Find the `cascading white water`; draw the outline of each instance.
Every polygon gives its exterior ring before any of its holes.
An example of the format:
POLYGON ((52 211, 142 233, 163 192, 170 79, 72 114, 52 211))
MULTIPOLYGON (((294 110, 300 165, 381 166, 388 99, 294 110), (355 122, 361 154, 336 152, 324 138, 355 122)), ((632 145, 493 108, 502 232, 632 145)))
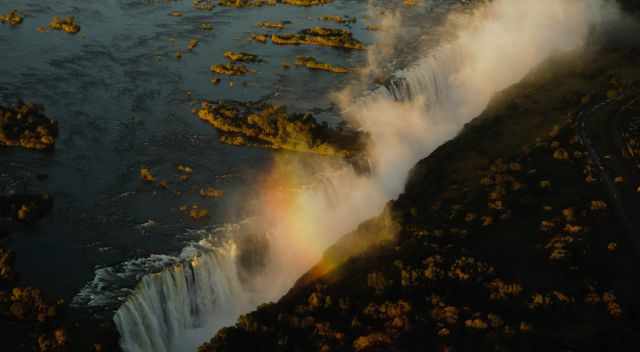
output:
POLYGON ((364 177, 348 169, 325 174, 318 183, 327 193, 310 187, 287 199, 286 207, 272 192, 256 197, 264 201, 261 217, 268 220, 261 225, 275 235, 269 238, 269 261, 261 273, 239 273, 237 242, 213 245, 203 243, 193 248, 183 261, 173 262, 163 271, 145 276, 137 288, 117 311, 115 320, 122 338, 121 345, 126 352, 168 352, 194 350, 196 345, 215 333, 217 328, 235 320, 238 315, 260 303, 276 298, 292 285, 294 280, 318 260, 322 251, 342 234, 352 229, 364 220, 378 214, 386 202, 401 192, 410 168, 442 143, 455 135, 465 123, 482 111, 494 93, 520 80, 533 67, 558 50, 574 49, 584 41, 589 25, 597 20, 599 0, 551 0, 521 1, 493 0, 486 11, 468 19, 468 24, 450 44, 431 52, 411 67, 394 75, 386 86, 378 89, 356 103, 347 98, 341 105, 345 117, 359 122, 359 126, 371 134, 373 142, 369 150, 376 167, 371 175, 364 177), (252 291, 254 280, 261 282, 260 290, 252 291))
POLYGON ((228 241, 219 246, 212 246, 206 241, 202 241, 197 245, 189 247, 190 259, 176 264, 160 272, 144 276, 135 291, 117 311, 114 320, 121 335, 121 346, 125 351, 132 352, 156 351, 160 352, 193 351, 211 335, 211 331, 230 323, 242 312, 250 307, 246 291, 239 279, 236 261, 238 251, 234 242, 228 241))
POLYGON ((460 66, 460 64, 464 59, 454 46, 446 46, 437 50, 426 57, 420 60, 407 69, 398 72, 392 76, 384 86, 380 87, 376 94, 382 94, 396 101, 409 101, 419 98, 425 99, 425 103, 429 106, 445 103, 448 98, 448 94, 451 90, 449 85, 452 75, 460 66))
POLYGON ((241 314, 249 310, 261 301, 255 294, 251 281, 247 279, 250 274, 259 272, 266 264, 268 249, 266 235, 260 236, 254 230, 251 218, 240 223, 190 232, 189 237, 204 238, 186 246, 179 255, 153 255, 124 262, 117 265, 97 269, 94 278, 74 298, 72 305, 77 307, 118 308, 113 319, 121 336, 120 345, 125 352, 172 352, 195 351, 198 345, 210 338, 213 331, 230 324, 241 314), (136 289, 129 289, 134 284, 136 289))

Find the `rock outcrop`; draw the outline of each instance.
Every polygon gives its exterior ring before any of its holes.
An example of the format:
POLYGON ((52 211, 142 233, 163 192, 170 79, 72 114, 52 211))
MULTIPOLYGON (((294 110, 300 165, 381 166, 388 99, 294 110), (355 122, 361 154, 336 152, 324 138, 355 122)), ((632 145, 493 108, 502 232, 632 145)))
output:
POLYGON ((66 17, 62 19, 56 15, 48 25, 50 29, 55 30, 62 31, 71 34, 77 34, 80 30, 80 26, 76 22, 74 17, 70 16, 66 17))
POLYGON ((332 47, 353 50, 364 50, 365 48, 364 44, 358 40, 354 38, 352 33, 346 29, 339 29, 320 27, 315 27, 311 28, 305 29, 295 34, 271 34, 271 42, 278 45, 311 45, 332 47))
POLYGON ((311 114, 294 114, 288 113, 285 107, 272 105, 264 102, 210 101, 202 101, 201 105, 195 112, 199 118, 216 128, 220 133, 220 140, 224 143, 238 145, 253 145, 284 150, 314 153, 319 155, 340 157, 348 159, 359 157, 363 155, 368 137, 363 133, 348 127, 340 127, 334 128, 325 123, 318 123, 311 114))
POLYGON ((37 195, 29 194, 14 194, 10 195, 0 195, 0 219, 7 219, 10 221, 21 223, 32 223, 42 218, 51 210, 53 203, 52 198, 46 194, 37 195))
POLYGON ((0 15, 0 23, 2 23, 7 24, 12 26, 16 26, 22 23, 23 21, 23 16, 18 13, 17 10, 13 10, 3 15, 0 15))
POLYGON ((228 64, 218 64, 210 66, 210 71, 221 75, 234 76, 239 76, 244 75, 250 72, 248 68, 242 64, 226 63, 228 64))
POLYGON ((315 58, 311 57, 299 56, 296 59, 296 65, 303 66, 308 68, 312 70, 317 70, 330 72, 335 73, 347 73, 351 71, 347 68, 343 67, 335 66, 331 64, 318 62, 315 58))
POLYGON ((0 146, 19 146, 28 149, 44 150, 53 148, 57 137, 58 131, 57 122, 49 118, 44 115, 44 109, 40 106, 27 103, 19 103, 14 106, 0 106, 0 146))

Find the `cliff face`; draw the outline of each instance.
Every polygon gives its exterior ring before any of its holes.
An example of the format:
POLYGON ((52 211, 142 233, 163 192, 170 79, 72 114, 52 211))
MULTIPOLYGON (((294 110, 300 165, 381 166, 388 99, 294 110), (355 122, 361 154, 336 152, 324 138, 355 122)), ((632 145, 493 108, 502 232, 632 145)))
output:
POLYGON ((636 189, 638 160, 630 146, 634 131, 610 126, 625 126, 640 114, 640 51, 611 49, 588 53, 576 53, 549 60, 520 83, 497 95, 483 114, 467 125, 461 134, 415 165, 404 194, 388 205, 383 215, 360 226, 327 251, 322 262, 301 278, 293 289, 277 303, 268 304, 240 318, 236 326, 224 329, 199 351, 349 351, 500 350, 504 351, 615 350, 640 342, 632 264, 638 260, 634 239, 629 236, 635 225, 626 215, 640 200, 636 189), (603 138, 602 131, 611 130, 611 138, 623 141, 618 148, 603 138))

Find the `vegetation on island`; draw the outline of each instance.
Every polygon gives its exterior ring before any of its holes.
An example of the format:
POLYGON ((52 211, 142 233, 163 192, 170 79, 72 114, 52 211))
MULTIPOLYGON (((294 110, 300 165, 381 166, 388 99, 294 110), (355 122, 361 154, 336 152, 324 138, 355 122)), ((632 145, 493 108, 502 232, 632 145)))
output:
POLYGON ((76 22, 74 16, 69 16, 62 19, 58 16, 54 16, 52 20, 49 24, 48 27, 53 30, 62 31, 71 34, 77 34, 80 30, 80 26, 76 22))
POLYGON ((20 102, 12 106, 0 106, 0 146, 17 146, 28 149, 43 150, 53 148, 55 144, 58 133, 58 129, 56 121, 45 116, 43 107, 35 104, 20 102))
POLYGON ((0 15, 0 23, 7 24, 12 26, 16 26, 22 23, 23 21, 23 16, 19 14, 17 10, 13 10, 5 14, 0 15))
POLYGON ((351 24, 356 23, 357 19, 354 17, 344 16, 332 15, 329 15, 325 16, 321 16, 320 19, 324 21, 333 22, 340 24, 351 24))
POLYGON ((263 21, 262 21, 257 24, 257 26, 262 28, 280 30, 285 28, 286 24, 285 22, 264 21, 263 21))
POLYGON ((365 48, 364 44, 358 40, 354 38, 352 33, 346 29, 340 29, 320 27, 313 27, 311 28, 305 29, 295 34, 272 34, 271 39, 272 43, 278 45, 313 45, 331 47, 354 50, 364 50, 365 48))
POLYGON ((368 137, 363 133, 347 126, 331 127, 325 123, 320 123, 310 114, 290 114, 285 107, 262 102, 210 101, 201 101, 200 107, 194 111, 197 116, 217 129, 220 134, 220 142, 236 145, 252 145, 292 151, 305 152, 350 159, 362 156, 368 137))
POLYGON ((219 5, 222 6, 240 8, 246 8, 268 6, 274 6, 280 3, 287 5, 307 7, 313 6, 324 5, 332 2, 334 0, 219 0, 219 5))
POLYGON ((298 56, 295 61, 296 65, 307 67, 308 69, 325 71, 335 73, 347 73, 351 71, 347 68, 343 67, 335 66, 331 64, 318 62, 315 58, 312 57, 298 56))

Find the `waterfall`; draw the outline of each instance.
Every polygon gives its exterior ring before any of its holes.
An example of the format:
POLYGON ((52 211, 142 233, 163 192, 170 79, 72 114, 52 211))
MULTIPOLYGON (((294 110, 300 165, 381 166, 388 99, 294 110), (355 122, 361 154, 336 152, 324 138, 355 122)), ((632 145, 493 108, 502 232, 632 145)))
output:
POLYGON ((206 241, 188 248, 192 253, 190 259, 178 263, 160 272, 146 275, 126 301, 116 312, 114 320, 121 335, 121 347, 128 352, 142 352, 151 351, 160 352, 195 351, 198 345, 211 336, 211 332, 234 321, 238 315, 250 307, 246 291, 239 279, 237 264, 238 248, 234 242, 228 241, 217 248, 206 241))
POLYGON ((97 269, 94 278, 73 298, 72 305, 76 307, 92 307, 116 311, 113 319, 120 334, 120 345, 125 352, 171 352, 194 351, 218 329, 234 322, 240 314, 248 311, 264 298, 257 296, 251 280, 252 275, 259 275, 267 264, 269 245, 267 237, 256 231, 252 219, 240 223, 215 228, 192 231, 187 235, 201 239, 189 244, 177 255, 152 255, 97 269))
POLYGON ((424 97, 428 105, 433 105, 445 103, 448 98, 448 94, 451 90, 450 81, 453 73, 460 68, 463 58, 456 48, 452 46, 444 46, 418 61, 406 69, 397 72, 376 92, 396 101, 410 101, 420 97, 424 97))
MULTIPOLYGON (((264 279, 246 268, 249 264, 246 259, 255 257, 256 253, 237 237, 237 228, 232 236, 223 235, 227 240, 214 245, 208 240, 201 241, 196 245, 192 245, 180 255, 181 260, 164 261, 166 266, 163 270, 143 276, 136 288, 116 312, 114 320, 121 336, 120 346, 127 352, 170 352, 193 351, 220 328, 234 323, 238 316, 270 298, 276 298, 308 267, 301 267, 285 274, 278 271, 287 266, 293 267, 283 252, 272 253, 280 262, 272 264, 264 279), (252 292, 252 280, 261 280, 263 290, 270 292, 252 292), (280 288, 275 291, 263 284, 268 284, 269 277, 273 279, 273 285, 280 288), (250 256, 243 256, 239 247, 243 247, 250 256)), ((357 223, 376 214, 391 195, 382 192, 371 202, 374 206, 366 212, 358 213, 344 209, 361 208, 362 199, 352 197, 346 190, 353 188, 355 194, 371 191, 372 180, 353 176, 353 170, 347 166, 313 175, 311 182, 301 185, 295 184, 299 208, 310 207, 314 217, 332 219, 343 226, 326 231, 337 236, 355 227, 357 223)), ((426 96, 425 104, 433 109, 447 101, 450 72, 456 69, 456 52, 443 49, 395 75, 388 83, 354 105, 369 105, 369 99, 380 99, 398 101, 409 101, 426 96)), ((274 237, 269 245, 287 250, 289 245, 287 236, 274 237)), ((335 240, 325 238, 314 255, 318 254, 335 240)), ((286 221, 278 218, 269 230, 280 231, 279 226, 286 221)), ((274 219, 285 215, 281 212, 266 216, 274 219)), ((310 215, 306 211, 294 217, 303 218, 310 215)), ((310 264, 319 258, 309 259, 310 264)))
MULTIPOLYGON (((317 262, 326 248, 363 221, 379 214, 387 202, 402 192, 410 168, 440 145, 456 135, 462 127, 485 108, 495 92, 504 89, 522 79, 531 69, 556 52, 575 49, 582 44, 593 17, 584 2, 551 0, 521 1, 495 0, 487 4, 487 10, 469 18, 451 43, 434 50, 413 65, 393 75, 386 84, 358 100, 346 99, 341 106, 343 115, 371 135, 370 155, 375 168, 369 175, 363 176, 346 167, 329 174, 311 187, 307 187, 294 194, 282 190, 298 185, 298 173, 322 174, 323 169, 289 172, 290 160, 276 161, 267 180, 252 197, 261 219, 254 234, 269 231, 274 235, 244 238, 236 236, 216 236, 189 246, 179 257, 153 257, 151 261, 131 262, 142 265, 144 270, 133 271, 139 284, 117 311, 114 319, 122 337, 121 346, 127 352, 163 352, 194 351, 199 343, 212 336, 219 327, 233 322, 239 315, 261 303, 279 298, 300 275, 317 262), (161 270, 156 270, 156 259, 164 264, 161 270)), ((96 273, 96 278, 78 297, 78 301, 102 302, 101 292, 112 287, 109 280, 125 276, 117 269, 104 268, 96 273)))

